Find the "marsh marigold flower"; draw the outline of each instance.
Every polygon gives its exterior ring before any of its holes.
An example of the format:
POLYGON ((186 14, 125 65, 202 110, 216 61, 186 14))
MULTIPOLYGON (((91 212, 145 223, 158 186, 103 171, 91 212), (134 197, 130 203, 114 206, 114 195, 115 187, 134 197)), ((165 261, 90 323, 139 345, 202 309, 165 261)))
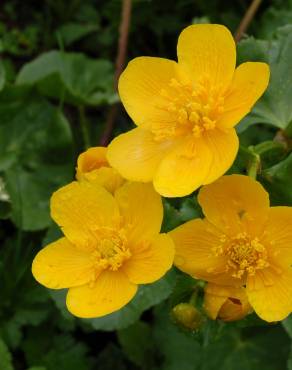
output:
POLYGON ((62 229, 64 237, 48 245, 38 253, 33 262, 32 269, 33 274, 37 281, 48 288, 57 289, 69 288, 66 301, 69 311, 77 316, 86 318, 102 316, 118 310, 129 302, 136 295, 138 285, 151 283, 161 278, 172 265, 174 254, 174 246, 170 237, 165 234, 159 234, 162 222, 163 212, 161 199, 150 184, 126 183, 117 189, 113 195, 104 188, 97 184, 89 181, 75 181, 55 192, 51 199, 51 216, 62 229))
POLYGON ((122 185, 125 181, 117 171, 110 166, 106 158, 107 147, 92 147, 80 154, 77 160, 76 177, 77 181, 90 181, 94 183, 98 184, 106 188, 109 192, 114 193, 116 189, 122 185))
POLYGON ((205 288, 204 301, 204 308, 209 317, 214 320, 219 319, 227 322, 232 321, 239 320, 243 318, 248 314, 252 312, 252 308, 248 301, 247 295, 244 287, 221 286, 216 284, 208 283, 205 288))
POLYGON ((269 207, 269 196, 260 183, 246 176, 240 175, 223 176, 212 184, 203 187, 199 192, 198 199, 206 218, 192 220, 178 227, 169 233, 174 240, 176 249, 175 264, 178 268, 196 278, 202 279, 219 285, 239 288, 244 286, 250 304, 258 315, 266 321, 276 321, 284 319, 292 310, 292 208, 283 206, 269 207))
POLYGON ((138 57, 131 61, 121 76, 119 82, 119 94, 125 109, 138 127, 115 138, 109 146, 107 156, 110 164, 120 172, 122 176, 132 181, 153 182, 155 189, 164 196, 169 197, 185 196, 204 184, 210 184, 225 173, 232 164, 238 151, 238 139, 234 126, 248 113, 267 87, 269 78, 269 67, 266 63, 250 62, 244 63, 236 68, 236 50, 233 38, 228 29, 221 25, 200 24, 190 26, 183 30, 179 37, 177 46, 178 62, 162 58, 146 57, 138 57))

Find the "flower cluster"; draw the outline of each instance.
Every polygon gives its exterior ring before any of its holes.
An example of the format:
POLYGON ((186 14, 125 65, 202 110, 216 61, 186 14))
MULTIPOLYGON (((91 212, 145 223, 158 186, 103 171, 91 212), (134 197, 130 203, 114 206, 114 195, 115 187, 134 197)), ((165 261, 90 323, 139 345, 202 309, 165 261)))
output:
MULTIPOLYGON (((76 180, 55 192, 51 200, 51 216, 62 230, 64 237, 48 245, 38 253, 33 262, 32 271, 37 281, 51 289, 69 288, 67 296, 67 308, 78 317, 97 317, 116 311, 128 303, 136 294, 138 285, 151 283, 161 278, 173 265, 194 278, 206 281, 203 308, 208 317, 226 321, 239 320, 254 310, 265 321, 283 320, 292 310, 292 207, 270 207, 268 194, 259 182, 247 176, 239 175, 222 176, 232 165, 238 150, 238 138, 234 127, 250 110, 266 89, 269 79, 269 67, 266 63, 249 62, 236 66, 236 51, 233 37, 224 26, 203 24, 188 27, 181 32, 177 45, 178 62, 160 58, 140 57, 130 62, 119 79, 119 92, 123 105, 137 127, 129 132, 116 137, 107 148, 99 147, 91 148, 79 156, 77 163, 76 180), (191 220, 166 234, 160 233, 163 216, 162 196, 177 197, 188 195, 202 186, 197 197, 206 218, 191 220)), ((189 303, 181 303, 173 309, 176 320, 186 327, 195 328, 201 321, 200 312, 189 303)))

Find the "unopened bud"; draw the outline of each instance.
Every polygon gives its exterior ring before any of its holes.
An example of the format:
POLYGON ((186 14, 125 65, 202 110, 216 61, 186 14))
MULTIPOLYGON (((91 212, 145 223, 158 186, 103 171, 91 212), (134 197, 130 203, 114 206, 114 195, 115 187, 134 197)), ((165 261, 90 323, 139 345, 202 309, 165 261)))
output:
POLYGON ((244 288, 238 288, 226 286, 221 286, 214 284, 210 283, 205 287, 204 304, 204 308, 208 316, 213 320, 218 319, 228 322, 229 321, 234 321, 239 320, 243 318, 248 314, 252 312, 252 308, 248 301, 246 293, 244 288))
POLYGON ((200 311, 195 308, 192 304, 188 303, 179 303, 179 304, 175 306, 172 310, 172 315, 176 323, 186 329, 193 330, 198 330, 201 326, 203 322, 203 316, 200 311))

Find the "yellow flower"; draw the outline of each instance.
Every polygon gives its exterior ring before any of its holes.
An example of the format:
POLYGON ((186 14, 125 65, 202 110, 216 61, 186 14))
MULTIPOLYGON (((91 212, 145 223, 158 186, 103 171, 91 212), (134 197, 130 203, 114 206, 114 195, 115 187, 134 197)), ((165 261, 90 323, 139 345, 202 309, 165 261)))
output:
POLYGON ((33 274, 37 281, 48 288, 57 289, 69 288, 66 303, 69 311, 76 316, 85 318, 102 316, 118 310, 129 302, 136 293, 138 284, 146 284, 151 283, 161 278, 172 265, 174 254, 174 246, 170 237, 166 234, 159 234, 162 222, 163 212, 161 199, 150 184, 126 183, 117 189, 114 196, 99 185, 87 181, 73 182, 54 193, 51 200, 51 216, 62 229, 64 237, 48 245, 38 253, 33 262, 32 269, 33 274))
POLYGON ((106 158, 107 147, 93 147, 80 154, 77 160, 76 177, 78 181, 82 181, 86 180, 100 185, 106 188, 109 192, 114 193, 116 189, 122 185, 125 181, 118 173, 115 169, 111 168, 106 158))
POLYGON ((136 58, 129 63, 119 80, 119 93, 126 110, 138 127, 115 138, 109 146, 107 156, 110 164, 119 171, 124 178, 134 181, 153 182, 155 189, 164 196, 171 197, 185 196, 204 184, 210 184, 225 173, 233 162, 238 150, 238 139, 234 126, 248 113, 267 87, 269 78, 269 67, 266 63, 250 62, 244 63, 235 69, 236 53, 234 40, 228 29, 221 25, 200 24, 190 26, 183 30, 179 37, 177 46, 178 62, 161 58, 145 57, 136 58))
POLYGON ((239 288, 228 286, 220 286, 209 282, 205 288, 204 301, 204 308, 209 317, 214 320, 216 319, 220 319, 227 322, 232 321, 239 320, 243 318, 248 314, 252 312, 252 308, 248 301, 247 294, 246 296, 245 288, 241 287, 239 288))
POLYGON ((284 319, 292 310, 292 207, 270 207, 268 194, 259 183, 246 176, 240 175, 223 176, 212 184, 203 187, 199 193, 198 200, 206 218, 192 220, 178 227, 169 233, 175 242, 176 249, 175 264, 178 268, 194 277, 220 285, 239 287, 245 286, 248 300, 258 316, 267 321, 276 321, 284 319))

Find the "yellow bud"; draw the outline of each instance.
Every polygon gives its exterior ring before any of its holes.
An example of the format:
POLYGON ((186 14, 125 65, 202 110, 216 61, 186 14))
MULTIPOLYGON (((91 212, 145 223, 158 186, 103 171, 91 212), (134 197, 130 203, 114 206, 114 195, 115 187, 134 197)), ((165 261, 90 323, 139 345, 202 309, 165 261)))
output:
POLYGON ((204 308, 208 316, 213 320, 218 319, 228 322, 229 321, 234 321, 239 320, 243 318, 248 314, 252 312, 252 308, 248 301, 246 293, 244 288, 238 288, 226 286, 221 286, 214 284, 210 283, 205 287, 204 304, 204 308))
POLYGON ((179 304, 175 306, 172 310, 172 315, 176 323, 186 329, 192 330, 196 330, 200 328, 203 322, 203 316, 194 306, 189 303, 179 303, 179 304))

